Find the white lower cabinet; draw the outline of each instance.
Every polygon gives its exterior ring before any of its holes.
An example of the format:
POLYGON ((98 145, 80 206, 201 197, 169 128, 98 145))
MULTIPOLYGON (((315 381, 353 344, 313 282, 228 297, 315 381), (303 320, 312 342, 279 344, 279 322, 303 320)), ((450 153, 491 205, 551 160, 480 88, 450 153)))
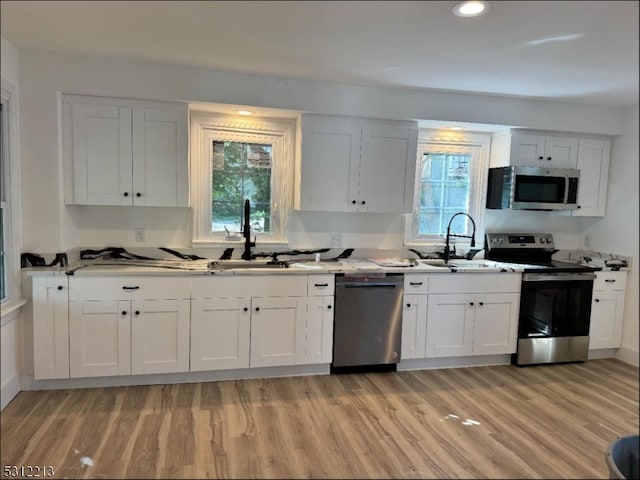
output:
POLYGON ((305 363, 306 298, 288 297, 278 297, 274 298, 252 298, 250 367, 263 367, 293 365, 305 363))
POLYGON ((228 369, 249 368, 251 300, 244 298, 220 298, 204 299, 192 299, 191 316, 191 371, 228 369))
POLYGON ((521 275, 508 273, 465 274, 454 273, 450 274, 434 274, 430 276, 428 302, 426 317, 426 331, 425 358, 479 355, 507 354, 516 352, 521 275))
POLYGON ((621 347, 624 306, 627 272, 621 271, 617 272, 596 272, 592 299, 589 338, 589 349, 617 348, 621 347))
POLYGON ((33 340, 34 354, 34 378, 38 380, 47 379, 69 378, 69 327, 68 280, 65 275, 41 276, 33 276, 31 285, 32 293, 33 340))
POLYGON ((69 360, 71 377, 85 377, 184 372, 189 370, 189 327, 190 323, 189 284, 180 278, 138 277, 70 278, 69 285, 69 360))
POLYGON ((236 276, 213 278, 201 278, 193 280, 191 334, 191 370, 213 370, 258 367, 288 366, 331 362, 333 323, 333 305, 334 275, 275 275, 271 276, 236 276), (216 298, 206 298, 213 294, 220 296, 216 298))

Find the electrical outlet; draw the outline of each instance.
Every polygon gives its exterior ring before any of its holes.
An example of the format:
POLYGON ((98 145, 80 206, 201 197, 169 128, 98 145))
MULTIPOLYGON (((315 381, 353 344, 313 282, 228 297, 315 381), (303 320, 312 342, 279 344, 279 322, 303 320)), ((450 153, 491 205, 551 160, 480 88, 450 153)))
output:
POLYGON ((591 247, 591 242, 592 240, 591 235, 585 235, 584 240, 585 246, 587 247, 591 247))
POLYGON ((135 229, 135 238, 136 242, 144 242, 145 240, 145 229, 140 227, 135 229))

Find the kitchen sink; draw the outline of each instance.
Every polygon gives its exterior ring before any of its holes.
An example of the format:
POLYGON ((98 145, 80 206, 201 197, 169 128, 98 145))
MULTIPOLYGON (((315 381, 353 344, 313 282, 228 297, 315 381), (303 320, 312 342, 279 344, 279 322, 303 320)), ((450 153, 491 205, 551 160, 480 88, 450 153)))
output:
POLYGON ((225 270, 248 269, 280 269, 289 267, 289 263, 282 261, 273 262, 248 260, 229 261, 225 260, 215 262, 211 262, 208 266, 209 269, 214 270, 225 270))

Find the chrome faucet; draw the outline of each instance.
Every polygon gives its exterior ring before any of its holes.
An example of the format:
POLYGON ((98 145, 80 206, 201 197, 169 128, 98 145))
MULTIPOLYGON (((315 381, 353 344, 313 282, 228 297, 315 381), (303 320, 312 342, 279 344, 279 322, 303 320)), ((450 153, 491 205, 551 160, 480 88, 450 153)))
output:
POLYGON ((250 224, 250 204, 249 199, 246 199, 244 205, 244 223, 243 227, 244 245, 244 251, 241 257, 244 260, 251 260, 252 258, 251 247, 256 246, 255 237, 253 242, 251 241, 250 224))
MULTIPOLYGON (((451 251, 449 245, 450 237, 467 238, 471 239, 470 247, 475 247, 475 239, 476 227, 474 219, 466 213, 462 212, 458 212, 452 216, 448 224, 446 236, 445 248, 444 253, 444 261, 446 265, 451 255, 451 251), (473 226, 473 231, 471 236, 467 235, 463 235, 451 234, 451 225, 454 219, 460 215, 464 215, 470 219, 473 226)), ((453 254, 455 254, 455 245, 453 254)))

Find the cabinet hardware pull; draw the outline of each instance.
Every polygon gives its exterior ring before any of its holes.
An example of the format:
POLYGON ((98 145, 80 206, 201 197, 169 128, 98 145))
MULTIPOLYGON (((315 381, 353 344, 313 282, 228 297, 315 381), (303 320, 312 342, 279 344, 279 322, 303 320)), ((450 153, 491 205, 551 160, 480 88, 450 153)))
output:
POLYGON ((126 316, 127 315, 127 311, 122 310, 124 311, 121 312, 122 316, 126 316))
POLYGON ((257 307, 255 309, 256 312, 260 311, 260 309, 261 308, 257 307))
POLYGON ((137 192, 136 195, 136 197, 140 197, 143 195, 139 192, 137 192))
POLYGON ((546 160, 551 161, 552 159, 552 157, 550 156, 546 158, 548 159, 546 160))
POLYGON ((485 304, 483 302, 479 302, 479 305, 482 306, 485 304))
POLYGON ((361 201, 361 204, 364 205, 366 204, 366 201, 361 201))
POLYGON ((541 156, 540 155, 539 160, 543 160, 544 158, 545 157, 541 156))
POLYGON ((315 287, 328 287, 328 283, 324 283, 320 284, 318 283, 314 283, 315 287))
POLYGON ((470 306, 474 306, 474 302, 469 302, 469 304, 470 306))
POLYGON ((140 315, 140 311, 135 310, 137 311, 134 312, 136 316, 140 315))
POLYGON ((128 197, 129 193, 128 192, 124 192, 124 195, 123 193, 124 197, 128 197))
POLYGON ((353 201, 350 203, 355 204, 357 203, 356 200, 351 200, 353 201))
POLYGON ((581 207, 581 205, 579 205, 578 204, 577 209, 580 209, 581 207))
POLYGON ((410 282, 410 285, 413 286, 418 286, 423 285, 423 282, 410 282))
POLYGON ((595 302, 599 302, 600 300, 599 299, 595 299, 595 302))
POLYGON ((58 291, 59 289, 59 291, 63 289, 63 286, 59 285, 57 288, 58 291))
POLYGON ((613 279, 605 279, 605 282, 609 283, 613 283, 617 280, 613 279))
POLYGON ((137 290, 141 287, 137 286, 123 286, 122 289, 125 290, 137 290))
POLYGON ((332 309, 332 306, 330 305, 327 306, 328 309, 332 309))
POLYGON ((243 311, 247 312, 249 310, 247 309, 249 308, 245 307, 244 306, 243 311))
POLYGON ((410 305, 412 304, 408 303, 406 304, 407 308, 410 308, 412 306, 410 305))

